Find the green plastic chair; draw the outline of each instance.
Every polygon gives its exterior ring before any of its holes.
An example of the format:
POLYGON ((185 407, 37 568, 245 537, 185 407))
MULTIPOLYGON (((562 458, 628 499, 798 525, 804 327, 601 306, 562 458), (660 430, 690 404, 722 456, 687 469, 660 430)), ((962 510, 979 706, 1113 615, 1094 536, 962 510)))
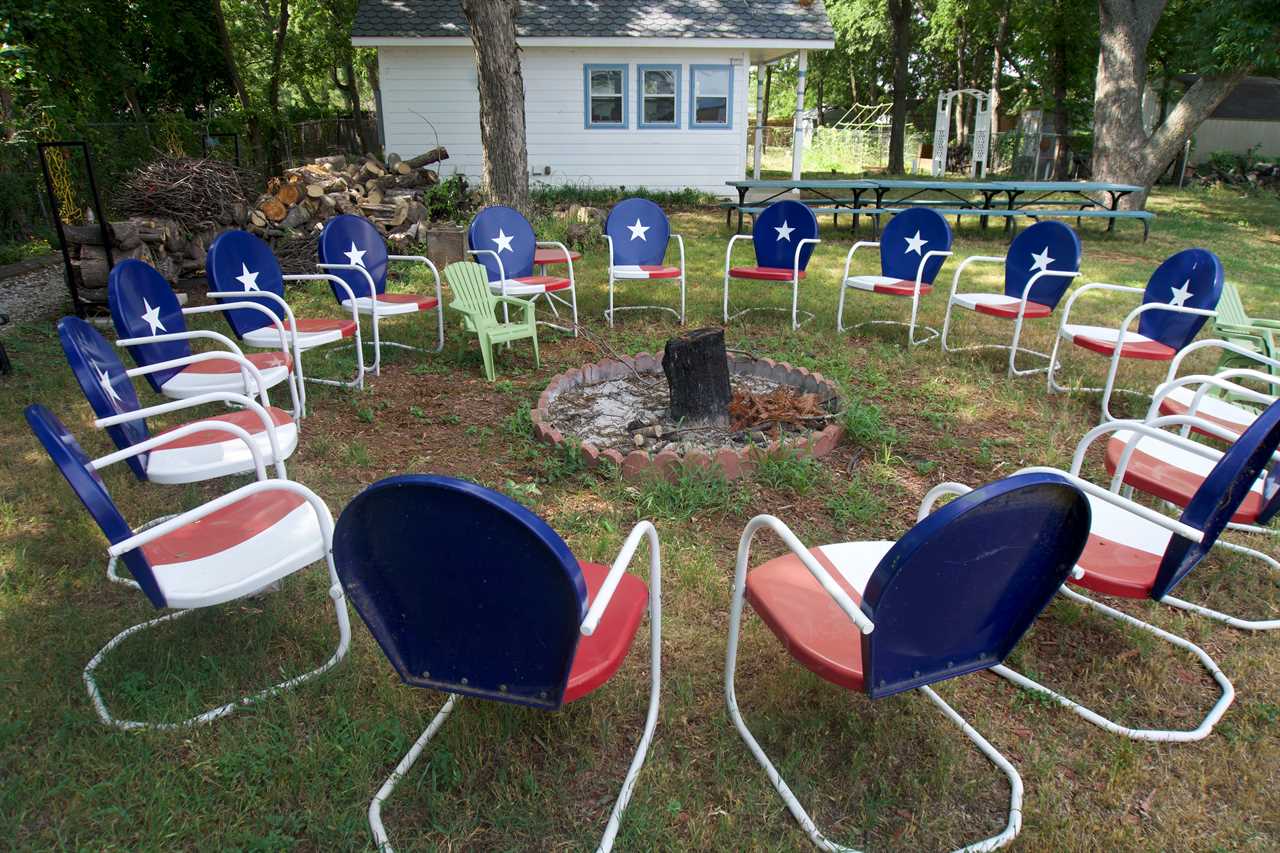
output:
POLYGON ((528 300, 496 295, 491 292, 485 267, 475 262, 455 262, 445 267, 445 277, 454 296, 449 307, 463 314, 465 330, 474 332, 478 336, 486 378, 491 382, 495 380, 493 345, 529 338, 532 342, 536 366, 540 366, 538 343, 533 303, 528 300), (501 305, 518 307, 525 313, 522 321, 499 321, 494 312, 501 305))
MULTIPOLYGON (((1220 338, 1245 347, 1269 358, 1276 358, 1280 350, 1274 337, 1280 330, 1280 321, 1251 318, 1246 312, 1238 290, 1234 284, 1225 283, 1214 322, 1215 334, 1220 338)), ((1237 354, 1224 352, 1217 369, 1219 371, 1236 367, 1258 367, 1257 363, 1237 354)))

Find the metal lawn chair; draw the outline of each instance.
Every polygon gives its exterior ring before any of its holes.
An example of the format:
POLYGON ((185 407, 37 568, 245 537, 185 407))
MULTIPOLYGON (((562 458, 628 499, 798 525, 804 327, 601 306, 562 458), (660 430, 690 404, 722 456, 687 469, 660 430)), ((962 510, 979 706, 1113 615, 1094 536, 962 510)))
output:
POLYGON ((879 241, 858 241, 851 248, 846 258, 837 312, 837 331, 844 332, 843 313, 847 291, 852 290, 875 294, 911 298, 910 322, 887 320, 869 320, 854 326, 885 324, 908 326, 908 345, 919 345, 940 336, 933 327, 924 327, 928 334, 918 339, 915 335, 921 297, 931 292, 934 281, 947 257, 951 256, 952 232, 944 217, 932 209, 919 207, 896 214, 885 227, 879 241), (881 270, 879 274, 850 275, 851 261, 860 248, 879 248, 881 270))
POLYGON ((369 220, 350 214, 341 214, 326 221, 318 242, 319 268, 337 276, 345 282, 346 288, 331 280, 333 296, 345 309, 353 306, 359 314, 370 317, 374 350, 373 373, 379 374, 383 345, 407 350, 440 352, 444 344, 443 309, 440 275, 433 262, 422 255, 389 255, 385 240, 369 220), (436 345, 432 351, 400 342, 381 339, 380 320, 430 311, 436 310, 436 345), (434 283, 434 294, 394 293, 386 290, 390 262, 405 262, 425 265, 431 272, 434 283))
POLYGON ((382 480, 363 491, 341 513, 333 539, 338 574, 354 606, 404 683, 449 694, 445 703, 371 801, 368 820, 378 849, 392 849, 380 813, 383 805, 463 696, 551 710, 584 698, 610 680, 622 664, 647 611, 650 631, 650 681, 646 724, 597 850, 609 851, 654 733, 659 709, 661 631, 659 542, 654 526, 645 520, 634 526, 611 567, 577 561, 561 538, 540 518, 505 496, 468 482, 439 476, 405 475, 382 480), (626 570, 642 539, 649 545, 649 586, 626 570))
POLYGON ((1066 303, 1050 357, 1047 384, 1049 393, 1076 390, 1102 393, 1102 422, 1113 420, 1108 404, 1113 392, 1142 393, 1114 387, 1121 359, 1169 361, 1192 342, 1206 320, 1214 315, 1223 284, 1223 271, 1219 259, 1209 250, 1196 248, 1181 251, 1165 260, 1153 273, 1145 288, 1103 283, 1089 283, 1074 290, 1066 303), (1070 389, 1057 383, 1055 373, 1059 364, 1058 354, 1063 340, 1111 359, 1105 386, 1101 388, 1070 389), (1117 326, 1080 325, 1071 322, 1071 310, 1085 293, 1116 292, 1142 295, 1142 303, 1130 311, 1117 326))
POLYGON ((1054 221, 1041 221, 1018 234, 1012 242, 1006 256, 970 256, 960 263, 954 274, 941 337, 941 345, 944 352, 996 349, 1008 351, 1008 375, 1013 376, 1028 375, 1046 371, 1047 367, 1021 369, 1017 368, 1017 355, 1023 353, 1048 360, 1049 354, 1019 347, 1025 320, 1048 318, 1066 292, 1073 279, 1079 276, 1081 245, 1077 234, 1067 225, 1054 221), (1014 321, 1012 344, 982 344, 957 347, 948 345, 953 313, 956 307, 988 316, 1014 321), (1003 291, 999 293, 979 292, 957 292, 962 272, 970 265, 983 262, 1004 263, 1003 291))
MULTIPOLYGON (((270 247, 258 237, 245 231, 232 230, 221 233, 210 245, 207 256, 206 271, 210 298, 251 302, 261 306, 268 314, 258 310, 235 309, 227 312, 226 318, 237 338, 250 347, 271 348, 277 347, 278 335, 272 315, 283 324, 291 349, 296 373, 300 379, 325 384, 362 387, 365 370, 358 315, 354 303, 354 293, 343 279, 332 273, 296 275, 284 275, 270 247), (285 298, 284 282, 326 280, 336 289, 348 294, 347 306, 350 318, 298 318, 285 298), (324 346, 343 343, 354 339, 356 358, 355 375, 350 381, 343 381, 303 376, 302 353, 324 346)), ((300 389, 305 395, 305 386, 300 384, 300 389)))
POLYGON ((295 420, 302 415, 301 397, 283 323, 262 305, 244 301, 181 308, 171 286, 154 268, 136 259, 125 259, 112 268, 108 280, 110 310, 118 338, 115 345, 127 347, 138 368, 128 371, 129 377, 144 376, 155 391, 174 400, 222 392, 258 397, 259 391, 286 382, 291 395, 295 420), (238 309, 260 312, 269 317, 278 335, 278 350, 246 354, 227 336, 206 329, 187 330, 186 316, 225 312, 238 309), (193 353, 191 340, 211 340, 223 349, 193 353))
POLYGON ((786 310, 765 308, 748 308, 729 314, 730 279, 790 284, 792 292, 790 312, 792 330, 799 328, 798 314, 805 314, 805 322, 813 318, 812 312, 798 311, 798 287, 800 279, 805 278, 807 265, 816 245, 820 243, 818 223, 815 215, 809 207, 797 201, 787 200, 772 203, 755 217, 751 235, 732 235, 726 247, 722 313, 725 323, 756 310, 786 310), (740 240, 750 240, 755 254, 755 264, 748 266, 731 266, 734 243, 740 240))
MULTIPOLYGON (((467 250, 485 269, 491 290, 498 296, 521 298, 533 303, 543 297, 556 319, 560 319, 558 304, 571 310, 571 325, 566 326, 546 321, 538 321, 551 327, 570 332, 576 337, 578 319, 573 258, 567 247, 558 241, 537 241, 534 230, 526 218, 517 210, 504 206, 489 206, 480 211, 472 221, 467 232, 467 250), (567 276, 533 274, 535 258, 539 247, 560 253, 567 268, 567 276)), ((508 311, 504 303, 504 319, 508 311)))
MULTIPOLYGON (((739 545, 731 603, 725 686, 729 717, 798 822, 816 846, 828 850, 848 850, 823 836, 747 727, 737 704, 735 677, 744 600, 748 602, 796 660, 825 681, 876 699, 916 688, 929 698, 1007 777, 1011 789, 1008 821, 1002 832, 963 849, 993 850, 1011 842, 1021 827, 1023 782, 1011 763, 931 689, 932 683, 998 666, 1055 595, 1084 547, 1089 527, 1089 506, 1082 492, 1058 474, 1021 474, 981 487, 923 518, 898 541, 850 542, 807 549, 775 516, 757 516, 744 529, 739 545), (763 528, 774 530, 791 552, 748 571, 752 539, 763 528)), ((921 512, 924 517, 933 501, 932 492, 921 512)))
POLYGON ((685 315, 685 252, 682 235, 672 233, 670 222, 663 210, 654 202, 640 198, 628 198, 614 206, 605 222, 605 239, 608 246, 609 307, 604 314, 610 325, 614 324, 616 312, 636 310, 657 310, 672 313, 683 326, 685 315), (658 305, 640 305, 615 307, 615 282, 625 280, 678 280, 680 292, 680 310, 658 305), (664 264, 668 244, 674 238, 679 250, 679 266, 664 264))
POLYGON ((122 560, 140 589, 155 607, 176 610, 121 631, 92 658, 82 672, 86 687, 102 723, 124 729, 173 729, 209 722, 323 674, 345 656, 351 636, 343 592, 333 568, 331 553, 332 519, 323 501, 303 485, 283 479, 269 479, 256 444, 241 434, 253 457, 257 480, 144 530, 132 529, 108 493, 99 472, 111 464, 147 453, 158 445, 196 435, 211 428, 208 422, 193 423, 98 459, 90 459, 63 425, 44 406, 34 404, 26 409, 26 420, 47 453, 109 541, 109 554, 122 560), (183 616, 197 609, 234 601, 259 592, 299 570, 321 560, 328 562, 330 577, 328 591, 335 608, 339 632, 338 646, 328 661, 316 669, 179 722, 149 722, 119 719, 109 711, 94 674, 107 655, 129 636, 183 616))
MULTIPOLYGON (((491 383, 495 378, 494 356, 493 351, 494 345, 527 339, 532 342, 535 364, 540 366, 537 330, 533 304, 530 300, 499 296, 492 293, 483 265, 472 262, 456 262, 445 267, 445 276, 455 297, 449 307, 463 314, 466 328, 477 335, 486 377, 491 383), (512 307, 524 313, 523 320, 498 321, 495 310, 500 306, 504 308, 512 307)), ((509 317, 509 312, 504 310, 504 315, 509 317)))

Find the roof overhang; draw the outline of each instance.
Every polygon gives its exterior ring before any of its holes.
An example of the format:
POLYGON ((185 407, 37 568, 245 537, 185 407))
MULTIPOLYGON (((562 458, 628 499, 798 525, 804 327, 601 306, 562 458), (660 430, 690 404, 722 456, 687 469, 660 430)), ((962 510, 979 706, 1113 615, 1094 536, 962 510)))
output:
MULTIPOLYGON (((517 39, 521 48, 587 48, 610 47, 643 48, 701 48, 746 49, 768 55, 777 52, 782 55, 801 50, 825 50, 835 48, 834 39, 748 39, 720 38, 708 39, 686 38, 588 37, 529 37, 517 39)), ((409 37, 377 36, 358 36, 351 39, 352 45, 358 47, 393 47, 472 46, 471 38, 464 36, 409 37)))

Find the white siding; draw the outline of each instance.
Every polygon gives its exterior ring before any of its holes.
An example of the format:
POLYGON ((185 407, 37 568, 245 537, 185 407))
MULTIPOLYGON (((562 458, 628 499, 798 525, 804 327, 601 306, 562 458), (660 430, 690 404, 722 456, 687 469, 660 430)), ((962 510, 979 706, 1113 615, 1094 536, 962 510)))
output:
MULTIPOLYGON (((743 178, 746 163, 747 57, 744 50, 700 48, 664 49, 563 49, 531 48, 522 51, 528 148, 532 180, 554 185, 621 186, 668 190, 690 187, 724 196, 728 190, 723 182, 743 178), (627 129, 588 129, 584 127, 583 68, 587 64, 622 64, 627 66, 627 129), (727 64, 734 61, 731 129, 693 129, 689 127, 689 65, 727 64), (637 129, 637 65, 681 65, 679 129, 672 130, 637 129)), ((409 157, 435 146, 437 134, 451 156, 442 168, 446 175, 459 171, 478 180, 482 165, 474 55, 469 47, 379 47, 380 80, 387 150, 409 157)))
POLYGON ((1276 120, 1206 119, 1195 132, 1195 148, 1191 158, 1196 162, 1205 162, 1214 151, 1228 151, 1242 156, 1252 147, 1261 145, 1255 156, 1272 158, 1280 156, 1280 116, 1276 120))

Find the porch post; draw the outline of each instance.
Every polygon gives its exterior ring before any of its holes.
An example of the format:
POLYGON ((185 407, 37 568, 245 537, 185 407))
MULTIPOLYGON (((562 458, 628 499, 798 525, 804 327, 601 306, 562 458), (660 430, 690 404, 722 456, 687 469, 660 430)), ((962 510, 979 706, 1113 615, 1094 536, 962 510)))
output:
POLYGON ((793 150, 792 179, 797 180, 801 179, 804 144, 802 111, 804 106, 807 66, 807 51, 802 50, 798 52, 798 69, 796 89, 796 105, 793 123, 793 150))
POLYGON ((764 106, 764 75, 767 67, 765 63, 761 63, 756 66, 757 72, 756 111, 756 125, 754 137, 753 162, 753 179, 760 179, 763 141, 763 126, 762 122, 764 106))

